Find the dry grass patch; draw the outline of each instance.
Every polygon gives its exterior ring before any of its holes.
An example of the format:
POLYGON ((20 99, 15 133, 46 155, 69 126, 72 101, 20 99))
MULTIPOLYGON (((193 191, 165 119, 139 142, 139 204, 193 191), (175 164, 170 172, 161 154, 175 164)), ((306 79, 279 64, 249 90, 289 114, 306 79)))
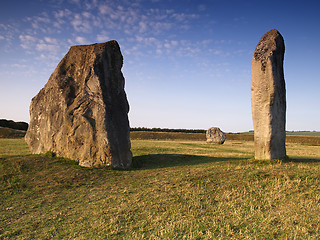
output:
POLYGON ((286 148, 287 152, 288 155, 294 158, 310 158, 308 159, 316 158, 316 159, 320 157, 320 146, 316 145, 304 145, 293 143, 289 144, 286 144, 286 148))
POLYGON ((320 239, 320 192, 319 188, 320 174, 320 158, 319 149, 295 144, 287 144, 288 153, 293 161, 285 162, 257 161, 253 160, 253 142, 230 141, 223 145, 212 145, 197 141, 168 141, 132 140, 132 148, 136 168, 126 171, 111 170, 106 168, 92 169, 79 167, 75 162, 64 159, 33 155, 24 156, 24 143, 17 141, 17 151, 11 154, 19 157, 3 156, 0 161, 0 239, 7 239, 194 239, 320 239))

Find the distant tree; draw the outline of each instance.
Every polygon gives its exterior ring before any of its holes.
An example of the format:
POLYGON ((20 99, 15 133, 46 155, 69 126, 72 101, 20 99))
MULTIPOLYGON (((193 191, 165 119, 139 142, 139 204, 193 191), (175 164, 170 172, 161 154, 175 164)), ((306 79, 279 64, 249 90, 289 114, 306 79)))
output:
POLYGON ((205 133, 206 131, 207 130, 195 129, 177 129, 159 128, 151 128, 139 127, 135 127, 137 128, 132 128, 129 130, 134 131, 143 131, 160 132, 168 132, 185 133, 205 133))
POLYGON ((0 126, 3 127, 11 128, 12 129, 23 130, 27 131, 28 127, 28 123, 24 122, 15 122, 12 120, 0 119, 0 126))

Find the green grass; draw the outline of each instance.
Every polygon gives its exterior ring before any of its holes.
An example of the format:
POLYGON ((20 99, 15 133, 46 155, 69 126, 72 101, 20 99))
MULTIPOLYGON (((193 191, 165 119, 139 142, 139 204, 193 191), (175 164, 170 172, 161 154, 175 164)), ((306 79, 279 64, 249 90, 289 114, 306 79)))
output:
POLYGON ((286 162, 276 161, 253 161, 253 142, 228 141, 223 145, 211 145, 198 141, 169 141, 133 140, 132 145, 135 167, 128 171, 112 170, 106 168, 96 169, 79 167, 75 162, 66 159, 35 155, 30 155, 22 139, 10 140, 0 139, 0 239, 190 239, 320 239, 320 147, 295 144, 287 144, 288 154, 291 160, 286 162))
POLYGON ((30 151, 27 145, 24 140, 25 139, 19 138, 21 139, 1 139, 0 137, 0 158, 3 157, 17 155, 25 155, 30 154, 30 151))

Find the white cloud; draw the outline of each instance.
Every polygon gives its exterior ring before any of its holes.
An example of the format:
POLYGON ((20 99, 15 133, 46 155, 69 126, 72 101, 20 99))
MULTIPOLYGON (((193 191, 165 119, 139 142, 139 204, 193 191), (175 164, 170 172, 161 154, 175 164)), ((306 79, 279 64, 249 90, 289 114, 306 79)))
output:
POLYGON ((1 48, 2 46, 5 51, 10 51, 10 50, 14 44, 14 40, 17 36, 17 34, 21 34, 20 33, 15 24, 0 24, 0 36, 1 36, 0 40, 4 40, 5 42, 1 44, 1 48))
MULTIPOLYGON (((26 22, 29 23, 29 27, 18 35, 21 42, 21 47, 29 51, 34 48, 40 52, 50 53, 55 56, 59 55, 59 51, 66 49, 71 45, 82 44, 89 44, 93 42, 103 42, 113 39, 126 43, 125 51, 129 54, 136 56, 141 56, 144 54, 177 54, 180 56, 197 56, 200 47, 189 42, 187 44, 172 35, 172 29, 177 37, 179 33, 191 28, 191 22, 200 16, 196 14, 188 13, 176 9, 166 8, 150 8, 140 7, 144 3, 137 1, 134 3, 126 0, 120 1, 105 1, 87 0, 83 1, 75 0, 68 0, 69 3, 74 4, 75 8, 68 8, 62 5, 54 11, 48 14, 42 13, 38 16, 28 18, 26 22)), ((0 31, 0 40, 7 36, 0 31)))
POLYGON ((166 43, 163 44, 164 48, 169 49, 171 49, 177 47, 179 43, 177 42, 179 41, 171 40, 167 40, 163 41, 166 43))
POLYGON ((31 17, 27 17, 25 20, 26 22, 30 22, 31 26, 35 31, 48 32, 50 29, 46 27, 51 24, 51 21, 49 16, 45 11, 38 16, 31 17))
POLYGON ((92 25, 95 27, 99 27, 99 29, 102 25, 103 27, 102 20, 102 19, 98 17, 92 17, 92 25))
POLYGON ((61 56, 59 56, 51 54, 46 53, 42 53, 39 55, 37 55, 36 60, 43 62, 47 62, 48 65, 52 66, 56 66, 56 65, 59 61, 60 59, 61 61, 61 56))
POLYGON ((29 66, 25 64, 14 63, 16 64, 12 64, 11 67, 16 68, 26 68, 29 66))
POLYGON ((78 4, 80 4, 80 0, 68 0, 72 3, 80 5, 78 4))
POLYGON ((227 57, 231 55, 230 53, 219 49, 209 49, 209 52, 215 55, 223 57, 227 57))
POLYGON ((163 44, 162 41, 153 37, 148 37, 136 36, 136 40, 135 41, 140 45, 142 45, 138 48, 142 49, 148 47, 154 50, 155 52, 157 49, 161 49, 163 48, 163 44))
POLYGON ((50 23, 50 21, 49 17, 47 13, 42 13, 42 16, 36 17, 34 19, 35 22, 40 23, 50 23))
POLYGON ((133 46, 128 48, 127 47, 123 47, 122 49, 125 55, 134 55, 136 57, 145 55, 141 52, 141 50, 139 46, 133 46))
POLYGON ((210 39, 205 39, 201 41, 201 44, 205 46, 206 46, 212 43, 212 40, 210 39))
POLYGON ((153 30, 156 34, 160 34, 159 33, 167 31, 171 29, 173 24, 168 22, 156 22, 149 25, 151 25, 153 29, 153 30))
POLYGON ((202 4, 201 3, 198 7, 198 11, 205 11, 207 9, 206 5, 202 4))
POLYGON ((31 49, 34 45, 37 40, 36 38, 30 35, 20 35, 19 38, 21 42, 20 46, 24 49, 31 49))
POLYGON ((84 5, 87 10, 90 10, 98 7, 98 0, 92 0, 90 1, 85 3, 84 5))
POLYGON ((71 15, 73 13, 68 9, 64 9, 62 10, 58 10, 58 11, 53 13, 55 18, 60 20, 71 15))
POLYGON ((178 41, 176 41, 172 40, 171 43, 172 46, 175 47, 178 45, 178 41))
POLYGON ((221 50, 214 50, 213 53, 215 55, 222 55, 223 53, 223 51, 221 50))
POLYGON ((165 43, 164 46, 166 48, 171 48, 171 47, 170 43, 165 43))
MULTIPOLYGON (((80 11, 79 13, 75 13, 67 9, 58 10, 53 13, 54 21, 53 19, 51 25, 55 27, 57 33, 61 34, 70 27, 77 32, 86 34, 87 33, 91 33, 99 29, 104 29, 108 30, 108 36, 115 34, 117 35, 123 33, 126 35, 132 35, 138 32, 142 34, 156 35, 164 33, 174 28, 182 30, 184 29, 188 29, 188 22, 199 16, 195 14, 189 14, 170 9, 144 8, 140 8, 142 2, 137 2, 133 3, 129 1, 106 1, 88 0, 80 5, 78 0, 69 0, 70 3, 76 4, 80 11)), ((100 40, 105 37, 99 36, 100 40)))
POLYGON ((172 17, 178 21, 181 22, 183 22, 190 19, 194 19, 198 17, 198 15, 194 14, 190 14, 178 13, 174 13, 173 15, 172 13, 172 17))
POLYGON ((47 44, 42 42, 40 44, 39 42, 36 46, 36 48, 38 51, 42 51, 57 52, 59 50, 59 46, 51 44, 47 44))
POLYGON ((33 42, 36 41, 36 38, 30 35, 20 35, 19 38, 21 41, 29 41, 33 42))
POLYGON ((91 31, 92 27, 88 19, 83 19, 81 15, 80 14, 76 14, 75 13, 74 18, 71 22, 72 25, 75 31, 79 32, 83 32, 87 33, 91 31))
POLYGON ((24 49, 28 50, 32 50, 35 49, 39 51, 43 51, 56 52, 60 49, 57 39, 48 37, 44 37, 44 39, 39 39, 33 36, 29 35, 20 35, 19 38, 21 42, 20 46, 24 49))
POLYGON ((79 44, 83 45, 88 44, 88 40, 86 38, 79 36, 78 35, 75 39, 75 41, 79 44))
POLYGON ((99 8, 99 12, 104 15, 109 14, 110 14, 114 11, 107 5, 100 5, 99 8))
POLYGON ((54 38, 46 37, 44 39, 47 43, 54 44, 58 44, 58 40, 54 38))
POLYGON ((110 37, 105 33, 101 33, 103 34, 98 34, 96 39, 97 39, 98 42, 105 42, 110 40, 110 37))
POLYGON ((140 21, 139 24, 139 32, 141 33, 146 32, 147 28, 147 24, 144 22, 140 21))
POLYGON ((87 12, 83 12, 82 15, 86 18, 91 18, 92 15, 88 12, 86 11, 87 12))
POLYGON ((200 56, 198 55, 202 55, 202 57, 207 53, 207 49, 203 50, 205 49, 201 48, 201 42, 195 41, 184 40, 180 40, 176 45, 176 52, 178 56, 183 57, 190 57, 195 58, 200 56))
POLYGON ((51 22, 53 22, 53 26, 57 29, 61 29, 63 24, 67 23, 65 22, 70 22, 66 19, 69 18, 72 14, 72 12, 71 11, 67 9, 62 9, 64 10, 59 10, 53 13, 54 20, 51 22))

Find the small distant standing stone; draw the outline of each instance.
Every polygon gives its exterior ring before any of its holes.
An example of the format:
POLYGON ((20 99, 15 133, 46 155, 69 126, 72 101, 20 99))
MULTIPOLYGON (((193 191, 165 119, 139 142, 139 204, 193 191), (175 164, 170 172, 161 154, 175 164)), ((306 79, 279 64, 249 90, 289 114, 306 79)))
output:
POLYGON ((219 144, 223 144, 225 142, 226 138, 226 134, 223 132, 217 127, 210 127, 206 132, 207 143, 219 144))
POLYGON ((281 159, 286 157, 285 139, 286 137, 285 129, 286 117, 286 93, 283 66, 285 48, 283 36, 275 29, 273 29, 265 34, 261 39, 255 49, 252 60, 251 83, 251 92, 252 114, 254 129, 255 157, 257 159, 281 159))

